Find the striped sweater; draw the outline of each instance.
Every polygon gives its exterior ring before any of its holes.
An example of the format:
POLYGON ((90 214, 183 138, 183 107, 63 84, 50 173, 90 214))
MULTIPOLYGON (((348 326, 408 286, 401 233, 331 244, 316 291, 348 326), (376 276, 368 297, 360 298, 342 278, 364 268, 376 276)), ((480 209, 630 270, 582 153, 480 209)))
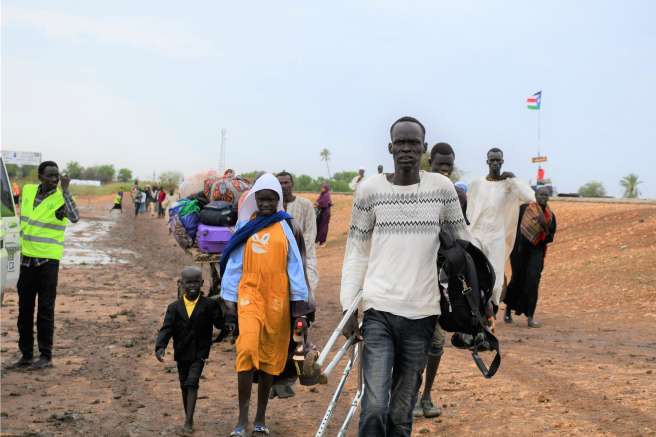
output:
POLYGON ((440 314, 436 263, 441 228, 448 228, 457 238, 470 239, 456 191, 451 181, 441 174, 420 172, 420 183, 408 186, 393 185, 384 174, 372 176, 361 183, 355 196, 352 212, 352 218, 343 266, 340 298, 343 309, 348 309, 359 289, 363 289, 363 311, 371 308, 411 319, 417 319, 440 314))

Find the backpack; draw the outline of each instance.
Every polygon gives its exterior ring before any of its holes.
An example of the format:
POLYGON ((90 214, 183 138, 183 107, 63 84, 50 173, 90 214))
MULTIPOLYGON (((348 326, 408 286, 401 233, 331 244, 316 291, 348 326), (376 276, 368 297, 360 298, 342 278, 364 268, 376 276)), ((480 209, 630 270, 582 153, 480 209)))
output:
POLYGON ((491 378, 499 368, 501 359, 498 341, 486 323, 486 316, 493 315, 492 300, 492 292, 495 280, 494 269, 485 255, 476 247, 467 241, 456 239, 443 229, 440 234, 440 246, 437 263, 441 313, 438 324, 446 331, 456 333, 452 341, 454 346, 470 348, 474 361, 485 378, 491 378), (488 369, 478 353, 481 349, 495 351, 496 355, 488 369), (456 344, 456 337, 463 334, 469 334, 474 339, 468 344, 456 344))
POLYGON ((222 201, 213 201, 204 206, 200 213, 200 223, 205 225, 226 227, 235 225, 237 221, 237 215, 236 208, 234 208, 232 204, 222 201))

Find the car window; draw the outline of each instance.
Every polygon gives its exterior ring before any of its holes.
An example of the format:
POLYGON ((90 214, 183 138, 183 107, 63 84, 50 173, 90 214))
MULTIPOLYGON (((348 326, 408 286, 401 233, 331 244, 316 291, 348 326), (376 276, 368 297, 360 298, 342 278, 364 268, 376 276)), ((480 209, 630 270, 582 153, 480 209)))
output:
POLYGON ((14 217, 15 215, 14 207, 11 188, 7 175, 5 170, 4 163, 0 161, 1 177, 0 181, 1 189, 1 217, 14 217))

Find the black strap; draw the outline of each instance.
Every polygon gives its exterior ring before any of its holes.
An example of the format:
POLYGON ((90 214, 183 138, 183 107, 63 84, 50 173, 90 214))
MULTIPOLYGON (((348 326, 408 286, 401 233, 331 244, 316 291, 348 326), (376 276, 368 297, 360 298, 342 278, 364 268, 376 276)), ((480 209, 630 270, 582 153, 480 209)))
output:
POLYGON ((472 357, 477 366, 485 378, 488 379, 492 378, 496 373, 500 366, 501 358, 498 339, 486 328, 484 330, 484 336, 482 341, 476 342, 472 351, 472 357), (483 359, 478 355, 479 347, 485 343, 487 343, 492 351, 496 351, 496 354, 488 369, 483 359))
MULTIPOLYGON (((485 378, 489 379, 492 378, 499 368, 501 364, 501 352, 499 349, 499 341, 485 324, 485 321, 479 313, 478 322, 483 330, 483 336, 478 336, 474 337, 474 347, 472 350, 472 358, 485 378), (486 342, 492 351, 496 351, 496 355, 492 361, 489 368, 485 364, 485 363, 478 353, 479 350, 486 342)), ((476 305, 475 299, 471 292, 467 293, 464 293, 470 308, 477 308, 476 305)))
POLYGON ((501 360, 500 349, 498 339, 492 334, 487 326, 486 327, 485 321, 478 311, 476 299, 474 298, 471 288, 463 291, 473 316, 475 314, 484 334, 482 338, 476 335, 473 349, 472 350, 472 358, 483 375, 487 379, 492 378, 500 366, 501 360), (478 353, 480 348, 485 344, 483 343, 487 343, 492 351, 496 351, 496 355, 488 368, 478 353))

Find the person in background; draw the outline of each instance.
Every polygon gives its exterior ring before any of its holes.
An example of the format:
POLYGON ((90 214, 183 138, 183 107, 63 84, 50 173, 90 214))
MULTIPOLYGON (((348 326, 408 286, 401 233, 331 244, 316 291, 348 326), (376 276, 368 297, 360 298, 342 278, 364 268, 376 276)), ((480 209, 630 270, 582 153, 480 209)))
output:
POLYGON ((137 217, 140 212, 141 208, 141 203, 142 193, 139 187, 135 185, 131 190, 131 195, 133 199, 135 214, 134 216, 137 217))
MULTIPOLYGON (((441 142, 434 145, 431 150, 431 154, 429 159, 429 163, 431 167, 431 171, 435 173, 440 173, 449 178, 450 178, 455 168, 455 153, 451 145, 445 142, 441 142)), ((465 219, 468 225, 469 223, 466 216, 467 203, 466 184, 463 190, 463 182, 454 183, 454 184, 465 219)))
POLYGON ((13 196, 14 204, 18 206, 19 204, 20 194, 21 192, 20 187, 16 181, 12 181, 12 192, 13 196))
POLYGON ((153 217, 155 216, 155 202, 154 191, 152 187, 148 186, 147 185, 145 192, 146 197, 145 204, 145 212, 149 212, 152 218, 153 217))
POLYGON ((504 276, 505 266, 515 241, 519 209, 520 205, 534 199, 535 195, 530 186, 510 172, 501 172, 504 161, 503 151, 496 147, 487 151, 487 164, 489 168, 489 172, 486 178, 472 181, 467 194, 467 208, 466 215, 470 222, 470 231, 473 237, 480 242, 482 250, 494 268, 495 274, 495 283, 493 293, 493 302, 496 314, 498 308, 505 280, 504 276))
POLYGON ((163 214, 165 217, 168 213, 169 208, 176 202, 175 197, 175 193, 174 189, 171 189, 168 194, 165 198, 162 205, 163 210, 163 214))
POLYGON ((512 309, 518 315, 525 314, 528 319, 528 328, 538 328, 542 325, 534 319, 535 310, 537 305, 539 286, 548 244, 553 242, 556 231, 556 216, 548 206, 549 188, 540 186, 535 193, 535 201, 520 206, 517 233, 514 248, 510 257, 512 269, 512 274, 505 298, 506 307, 504 319, 505 323, 512 323, 512 309))
POLYGON ((384 170, 382 164, 380 164, 377 166, 377 170, 378 174, 382 174, 384 170))
POLYGON ((167 196, 166 192, 163 187, 159 190, 157 200, 158 215, 158 218, 164 218, 165 214, 164 203, 167 196))
MULTIPOLYGON (((440 416, 442 412, 440 406, 433 403, 431 393, 435 379, 436 379, 444 348, 445 338, 445 333, 437 322, 435 328, 427 356, 427 361, 425 369, 425 383, 423 394, 416 404, 415 408, 413 412, 414 417, 422 417, 431 418, 440 416)), ((449 179, 454 169, 455 152, 449 143, 440 142, 433 146, 430 153, 429 163, 431 166, 431 172, 441 174, 449 179)), ((464 217, 466 209, 466 194, 460 192, 458 187, 454 185, 464 217)))
POLYGON ((21 209, 21 262, 20 273, 17 285, 18 299, 18 317, 17 324, 19 336, 18 344, 22 357, 10 367, 40 369, 52 366, 55 302, 58 282, 59 264, 64 251, 65 229, 69 222, 75 223, 79 221, 79 214, 73 197, 69 190, 70 178, 66 175, 60 176, 58 166, 54 161, 44 161, 38 167, 39 185, 27 184, 23 187, 21 209), (37 338, 40 358, 33 363, 33 346, 34 312, 37 299, 37 338))
POLYGON ((131 187, 130 194, 131 197, 133 202, 137 202, 138 200, 138 193, 140 189, 139 190, 138 180, 135 180, 133 186, 131 187))
POLYGON ((360 184, 364 179, 365 175, 365 171, 364 167, 360 167, 358 171, 358 174, 353 178, 349 184, 350 189, 355 193, 357 190, 360 184))
POLYGON ((114 210, 119 210, 122 214, 122 209, 123 193, 122 191, 118 191, 114 199, 113 207, 111 208, 110 212, 114 210))
MULTIPOLYGON (((303 237, 303 241, 305 249, 305 261, 306 273, 309 286, 312 293, 316 290, 319 280, 317 265, 316 250, 315 242, 317 233, 316 222, 316 215, 311 201, 294 194, 294 180, 292 174, 284 170, 276 175, 281 186, 283 194, 283 206, 286 212, 293 217, 292 225, 300 230, 303 237)), ((296 378, 288 377, 287 372, 285 372, 279 377, 275 378, 271 393, 272 397, 288 398, 295 395, 292 386, 296 378)))
POLYGON ((321 192, 315 203, 315 206, 319 211, 316 217, 317 227, 316 243, 318 243, 320 247, 325 247, 328 233, 331 214, 331 208, 333 204, 331 198, 329 183, 322 183, 321 192))
POLYGON ((159 205, 158 200, 160 189, 158 186, 154 186, 152 190, 152 194, 153 198, 152 202, 151 217, 155 217, 158 216, 159 212, 159 205))
POLYGON ((148 196, 147 191, 149 191, 149 187, 146 187, 146 190, 143 190, 139 192, 140 196, 139 200, 140 204, 139 212, 144 214, 147 210, 147 204, 148 196))

